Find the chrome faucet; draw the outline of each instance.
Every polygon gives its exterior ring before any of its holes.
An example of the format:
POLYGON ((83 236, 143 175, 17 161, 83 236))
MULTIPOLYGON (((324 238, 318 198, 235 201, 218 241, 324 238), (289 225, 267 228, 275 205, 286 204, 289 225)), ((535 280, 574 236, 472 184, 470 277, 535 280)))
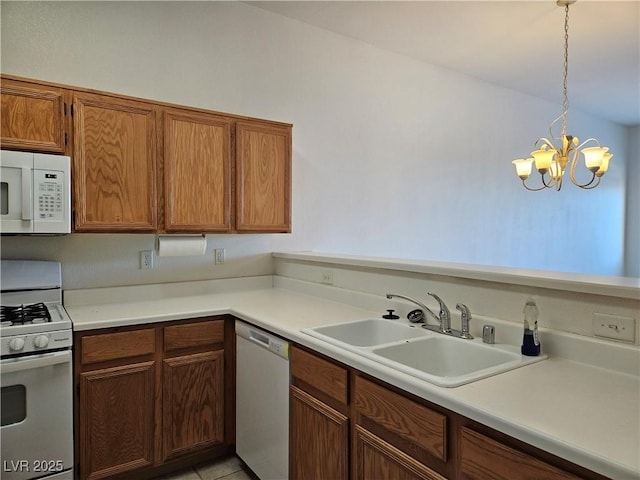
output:
MULTIPOLYGON (((398 294, 392 294, 386 293, 386 299, 399 298, 406 300, 419 306, 422 311, 431 315, 433 319, 440 323, 440 319, 438 315, 437 315, 428 307, 422 303, 410 297, 398 294)), ((421 321, 423 320, 418 320, 421 321)))
POLYGON ((469 332, 469 322, 472 318, 468 307, 463 304, 459 303, 455 306, 461 313, 461 321, 462 325, 460 331, 451 329, 451 313, 444 301, 439 296, 431 292, 427 294, 431 296, 439 303, 439 312, 437 315, 428 307, 421 302, 414 299, 403 295, 386 293, 386 299, 400 298, 415 304, 421 309, 423 313, 429 314, 438 324, 436 325, 428 324, 424 319, 424 315, 418 315, 418 319, 409 318, 413 322, 425 322, 421 327, 443 334, 453 336, 465 339, 473 339, 469 332))

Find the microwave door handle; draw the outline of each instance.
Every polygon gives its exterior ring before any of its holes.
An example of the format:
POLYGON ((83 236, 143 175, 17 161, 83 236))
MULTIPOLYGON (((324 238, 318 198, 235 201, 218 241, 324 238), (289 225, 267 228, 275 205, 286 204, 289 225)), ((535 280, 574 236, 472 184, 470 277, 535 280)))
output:
POLYGON ((33 171, 31 168, 22 168, 22 220, 33 220, 33 207, 32 203, 33 199, 32 185, 33 171))

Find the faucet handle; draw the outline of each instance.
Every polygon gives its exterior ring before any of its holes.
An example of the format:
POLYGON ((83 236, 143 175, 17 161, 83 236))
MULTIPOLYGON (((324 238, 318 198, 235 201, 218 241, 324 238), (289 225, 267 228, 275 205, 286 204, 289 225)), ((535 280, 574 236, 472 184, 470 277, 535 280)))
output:
POLYGON ((439 312, 440 328, 440 333, 451 333, 451 317, 450 312, 448 308, 442 299, 436 294, 431 292, 426 292, 431 296, 438 301, 440 310, 439 312))
POLYGON ((450 312, 448 308, 442 299, 436 294, 431 292, 427 292, 429 296, 431 296, 438 301, 440 310, 440 317, 441 315, 441 318, 443 313, 449 317, 450 316, 450 312))
POLYGON ((469 332, 469 322, 472 317, 469 308, 465 305, 461 303, 457 303, 456 308, 458 310, 461 312, 461 333, 460 338, 469 339, 473 339, 469 332))

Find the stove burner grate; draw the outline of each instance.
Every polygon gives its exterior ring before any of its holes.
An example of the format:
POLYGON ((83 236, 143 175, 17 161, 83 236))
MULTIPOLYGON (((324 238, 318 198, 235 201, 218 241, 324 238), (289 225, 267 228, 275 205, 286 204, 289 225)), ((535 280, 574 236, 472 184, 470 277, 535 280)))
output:
POLYGON ((44 323, 51 322, 51 317, 47 307, 44 303, 37 303, 33 304, 16 306, 0 306, 0 323, 4 326, 44 323))

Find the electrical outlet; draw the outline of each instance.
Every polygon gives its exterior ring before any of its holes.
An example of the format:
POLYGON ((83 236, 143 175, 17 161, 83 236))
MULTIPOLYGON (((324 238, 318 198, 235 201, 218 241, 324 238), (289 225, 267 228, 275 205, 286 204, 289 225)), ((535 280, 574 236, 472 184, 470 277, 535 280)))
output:
POLYGON ((152 269, 154 266, 154 258, 153 251, 151 250, 148 250, 144 251, 140 251, 140 264, 139 268, 142 269, 152 269))
POLYGON ((635 319, 627 317, 606 314, 594 313, 593 316, 593 327, 594 335, 608 338, 616 340, 621 340, 631 342, 635 342, 635 319))
POLYGON ((321 273, 320 283, 328 285, 333 285, 333 272, 329 270, 326 270, 321 273))
POLYGON ((214 252, 214 263, 217 265, 224 264, 225 260, 225 249, 221 248, 223 249, 215 249, 214 252))

